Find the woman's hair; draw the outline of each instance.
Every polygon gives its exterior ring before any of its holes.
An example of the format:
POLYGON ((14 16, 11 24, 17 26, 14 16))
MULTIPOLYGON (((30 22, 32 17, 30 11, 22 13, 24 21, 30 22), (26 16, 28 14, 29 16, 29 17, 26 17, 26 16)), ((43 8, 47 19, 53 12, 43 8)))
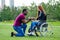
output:
POLYGON ((43 11, 43 10, 42 6, 38 6, 38 9, 42 11, 43 11))
POLYGON ((38 7, 39 10, 37 11, 41 11, 44 12, 45 16, 46 14, 42 6, 41 5, 39 6, 38 7))

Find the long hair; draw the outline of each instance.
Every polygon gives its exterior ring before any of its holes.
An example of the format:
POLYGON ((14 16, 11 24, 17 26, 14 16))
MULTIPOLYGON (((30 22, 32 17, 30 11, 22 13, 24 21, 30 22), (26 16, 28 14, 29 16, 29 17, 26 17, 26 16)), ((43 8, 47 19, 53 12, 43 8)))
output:
POLYGON ((45 11, 41 5, 39 6, 38 7, 38 11, 43 11, 45 15, 46 15, 45 11))

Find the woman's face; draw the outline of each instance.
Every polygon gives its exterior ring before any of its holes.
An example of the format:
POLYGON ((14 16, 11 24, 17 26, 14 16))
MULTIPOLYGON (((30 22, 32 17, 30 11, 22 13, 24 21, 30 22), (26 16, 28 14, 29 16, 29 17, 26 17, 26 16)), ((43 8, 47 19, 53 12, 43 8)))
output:
POLYGON ((38 10, 42 10, 41 11, 43 10, 42 6, 38 6, 38 10))

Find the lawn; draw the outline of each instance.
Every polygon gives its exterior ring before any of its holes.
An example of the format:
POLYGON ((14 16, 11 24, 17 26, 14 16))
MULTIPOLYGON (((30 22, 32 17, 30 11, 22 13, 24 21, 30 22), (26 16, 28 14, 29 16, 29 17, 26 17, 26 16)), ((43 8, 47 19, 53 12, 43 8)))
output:
MULTIPOLYGON (((58 21, 56 22, 48 22, 51 23, 53 26, 53 30, 54 34, 52 36, 42 37, 31 36, 27 36, 27 35, 24 37, 10 37, 10 33, 13 31, 16 32, 14 31, 12 26, 13 22, 0 22, 0 40, 60 40, 60 22, 58 21)), ((26 34, 27 32, 27 31, 30 25, 30 23, 26 24, 28 25, 27 27, 26 34)))

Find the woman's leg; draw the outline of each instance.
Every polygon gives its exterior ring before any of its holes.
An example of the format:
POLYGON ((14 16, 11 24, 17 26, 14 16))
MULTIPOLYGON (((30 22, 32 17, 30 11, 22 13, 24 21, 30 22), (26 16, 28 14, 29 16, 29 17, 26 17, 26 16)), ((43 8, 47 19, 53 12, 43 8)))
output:
POLYGON ((31 24, 30 28, 28 29, 31 31, 33 31, 37 25, 39 23, 35 21, 34 20, 31 24))

